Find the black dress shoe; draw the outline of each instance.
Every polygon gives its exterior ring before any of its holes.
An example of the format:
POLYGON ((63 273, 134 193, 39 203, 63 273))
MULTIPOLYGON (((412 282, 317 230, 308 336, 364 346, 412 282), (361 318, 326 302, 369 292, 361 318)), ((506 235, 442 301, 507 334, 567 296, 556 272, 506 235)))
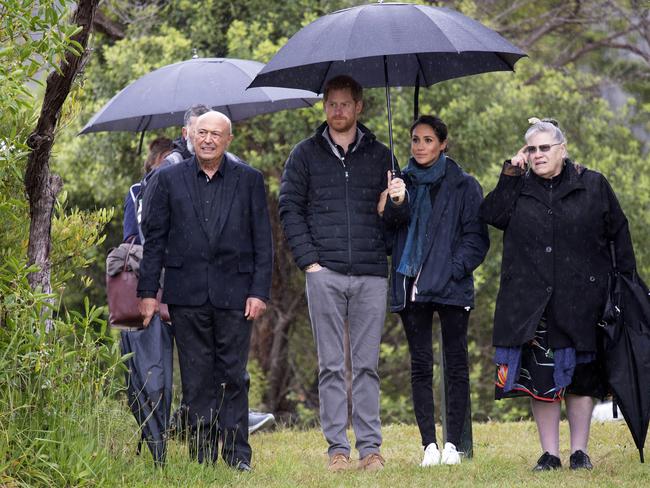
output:
POLYGON ((593 469, 593 466, 588 455, 581 450, 576 450, 570 457, 570 469, 574 470, 581 469, 585 469, 589 470, 593 469))
POLYGON ((561 468, 561 460, 557 457, 547 452, 543 452, 545 453, 538 459, 537 464, 533 469, 533 471, 546 471, 553 470, 561 468))

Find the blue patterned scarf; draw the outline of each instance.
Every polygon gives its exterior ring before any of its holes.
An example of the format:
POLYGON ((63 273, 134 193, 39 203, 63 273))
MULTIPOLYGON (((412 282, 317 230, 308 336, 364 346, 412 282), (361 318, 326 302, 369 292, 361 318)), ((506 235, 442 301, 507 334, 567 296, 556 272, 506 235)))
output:
POLYGON ((427 226, 432 213, 432 205, 430 195, 430 188, 439 182, 445 176, 447 163, 445 154, 441 153, 439 158, 432 166, 424 167, 416 163, 414 158, 410 157, 408 165, 403 174, 408 176, 414 184, 415 195, 411 203, 411 212, 405 247, 397 271, 406 276, 412 277, 416 276, 423 262, 423 253, 427 226))

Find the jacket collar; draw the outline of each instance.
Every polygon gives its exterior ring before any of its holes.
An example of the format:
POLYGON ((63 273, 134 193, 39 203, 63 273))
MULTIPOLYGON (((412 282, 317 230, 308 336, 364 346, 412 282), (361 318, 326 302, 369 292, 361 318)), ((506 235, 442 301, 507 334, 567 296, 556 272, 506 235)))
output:
POLYGON ((582 176, 585 170, 583 166, 574 163, 568 158, 564 160, 564 174, 562 179, 562 183, 556 192, 551 195, 551 202, 549 202, 548 196, 542 186, 533 180, 533 176, 529 169, 526 175, 524 184, 521 193, 531 196, 548 206, 551 203, 555 203, 573 192, 585 189, 584 183, 582 180, 582 176))
MULTIPOLYGON (((341 157, 335 145, 329 136, 327 122, 325 121, 318 127, 312 137, 318 143, 324 148, 340 158, 341 157)), ((356 143, 353 149, 348 152, 353 152, 366 145, 369 144, 376 139, 375 135, 366 127, 358 121, 357 123, 357 132, 356 143)))

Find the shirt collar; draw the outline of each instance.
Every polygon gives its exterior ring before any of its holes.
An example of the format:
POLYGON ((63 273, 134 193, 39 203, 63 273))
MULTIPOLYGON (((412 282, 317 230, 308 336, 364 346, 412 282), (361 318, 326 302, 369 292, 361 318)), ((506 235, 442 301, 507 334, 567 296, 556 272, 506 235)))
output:
MULTIPOLYGON (((224 154, 218 169, 215 175, 219 175, 223 178, 225 175, 226 168, 226 163, 227 159, 225 154, 224 154)), ((195 161, 195 170, 197 176, 207 176, 201 167, 198 160, 195 155, 194 159, 195 161)))
MULTIPOLYGON (((329 131, 329 125, 325 124, 322 135, 328 143, 332 150, 340 158, 346 154, 342 154, 341 147, 334 142, 331 137, 329 131)), ((358 146, 361 140, 364 135, 362 131, 357 124, 355 138, 353 142, 348 147, 348 153, 353 152, 358 146)))

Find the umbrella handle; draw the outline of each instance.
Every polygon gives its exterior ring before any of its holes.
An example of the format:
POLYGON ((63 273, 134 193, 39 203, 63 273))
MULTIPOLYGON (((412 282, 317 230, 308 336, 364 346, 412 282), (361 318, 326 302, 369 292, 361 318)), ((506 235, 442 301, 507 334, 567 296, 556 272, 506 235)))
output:
MULTIPOLYGON (((397 176, 396 170, 394 168, 394 161, 393 163, 393 169, 391 170, 392 176, 392 178, 396 178, 397 176)), ((392 201, 396 203, 399 202, 399 197, 392 197, 392 201)))

